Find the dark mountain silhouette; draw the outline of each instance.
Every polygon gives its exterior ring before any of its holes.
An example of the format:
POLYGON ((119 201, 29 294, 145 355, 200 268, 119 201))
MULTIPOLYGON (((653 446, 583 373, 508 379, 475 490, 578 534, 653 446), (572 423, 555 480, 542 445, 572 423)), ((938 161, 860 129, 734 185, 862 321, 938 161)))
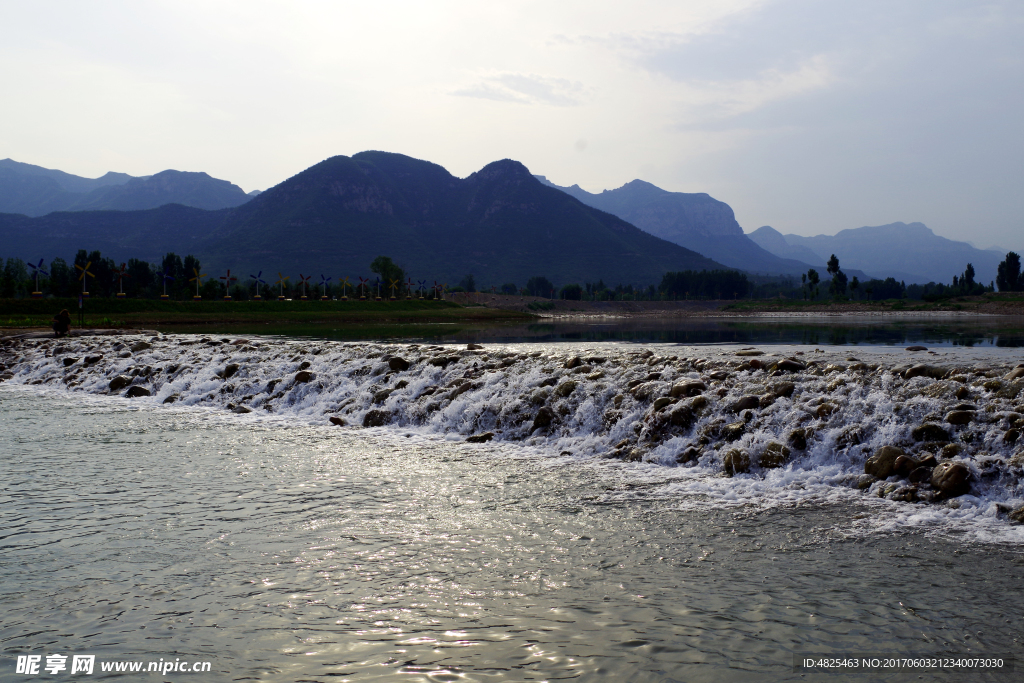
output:
POLYGON ((703 193, 683 193, 666 191, 642 180, 634 180, 617 189, 604 191, 598 194, 588 192, 576 185, 565 187, 555 185, 542 176, 536 176, 540 181, 573 196, 585 204, 613 214, 654 235, 697 252, 731 267, 763 274, 800 274, 812 266, 807 263, 773 254, 749 239, 737 222, 730 206, 703 193))
POLYGON ((205 211, 172 205, 146 211, 57 213, 37 218, 0 215, 0 238, 25 258, 65 256, 80 248, 101 250, 117 259, 133 256, 155 261, 167 250, 198 255, 206 268, 245 273, 263 271, 339 276, 368 275, 368 265, 377 255, 388 255, 414 277, 453 282, 472 272, 480 284, 524 283, 530 276, 543 275, 560 284, 604 279, 608 283, 637 284, 658 283, 666 271, 724 268, 721 264, 644 232, 621 219, 588 206, 562 192, 539 183, 522 164, 508 159, 496 162, 461 180, 436 164, 386 152, 363 152, 352 157, 338 156, 327 159, 233 209, 205 211))
POLYGON ((844 269, 851 268, 860 269, 878 278, 893 277, 908 284, 935 282, 950 283, 954 275, 960 275, 965 269, 967 263, 973 263, 977 281, 987 284, 995 279, 997 267, 1003 256, 997 252, 977 249, 965 242, 958 242, 936 235, 924 224, 917 222, 909 224, 899 222, 891 224, 843 230, 835 235, 820 235, 809 237, 788 234, 784 235, 766 225, 749 235, 764 248, 781 256, 796 257, 813 251, 824 263, 832 253, 837 256, 844 269))
POLYGON ((241 189, 227 181, 215 179, 204 173, 184 172, 168 170, 152 176, 134 177, 120 173, 108 173, 97 179, 82 178, 63 172, 8 160, 0 161, 0 212, 40 216, 57 211, 114 210, 135 210, 155 208, 166 204, 175 203, 212 210, 237 206, 251 199, 241 189))

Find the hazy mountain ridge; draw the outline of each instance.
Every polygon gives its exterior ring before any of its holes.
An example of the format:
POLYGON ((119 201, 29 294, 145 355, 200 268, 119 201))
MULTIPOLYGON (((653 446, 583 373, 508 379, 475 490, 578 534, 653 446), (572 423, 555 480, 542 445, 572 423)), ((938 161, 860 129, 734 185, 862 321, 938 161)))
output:
POLYGON ((757 273, 797 275, 818 264, 818 260, 808 263, 772 254, 748 238, 737 221, 731 207, 705 193, 691 193, 669 192, 642 180, 634 180, 616 189, 593 193, 588 192, 576 185, 565 187, 556 185, 543 176, 535 176, 542 182, 573 196, 585 204, 613 214, 653 235, 695 251, 731 267, 757 273))
POLYGON ((810 252, 825 260, 832 254, 836 255, 844 269, 860 269, 879 277, 894 277, 909 284, 935 282, 950 283, 954 275, 961 275, 969 261, 975 267, 977 281, 987 284, 994 281, 998 264, 1004 256, 990 250, 979 250, 965 242, 954 241, 937 235, 922 223, 897 223, 843 230, 835 235, 820 235, 809 237, 789 234, 783 235, 769 226, 764 226, 750 234, 750 238, 767 250, 782 256, 792 257, 810 252))
POLYGON ((135 177, 126 174, 109 172, 98 179, 84 178, 63 172, 6 159, 0 162, 0 213, 19 213, 30 216, 42 216, 56 211, 131 210, 151 209, 167 204, 175 203, 212 210, 237 206, 251 199, 239 187, 227 181, 213 178, 202 172, 186 172, 167 170, 151 176, 135 177))
POLYGON ((156 261, 167 251, 197 254, 208 271, 314 273, 335 277, 369 275, 368 265, 377 255, 388 255, 415 277, 454 282, 471 272, 480 284, 523 283, 530 277, 541 274, 560 284, 604 279, 607 283, 640 284, 657 283, 668 270, 724 268, 721 264, 648 234, 621 219, 588 206, 558 190, 540 184, 519 161, 499 160, 461 180, 440 166, 398 154, 366 151, 351 157, 333 156, 232 209, 209 211, 173 205, 141 211, 102 211, 53 213, 42 217, 0 215, 0 237, 13 255, 35 258, 73 255, 75 248, 99 249, 116 260, 133 257, 156 261))

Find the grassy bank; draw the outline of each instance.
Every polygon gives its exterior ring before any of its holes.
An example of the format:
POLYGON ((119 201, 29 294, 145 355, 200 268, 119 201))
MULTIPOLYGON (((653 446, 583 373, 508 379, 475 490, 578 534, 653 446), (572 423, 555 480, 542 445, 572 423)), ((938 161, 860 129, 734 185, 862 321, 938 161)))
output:
MULTIPOLYGON (((478 307, 466 307, 447 301, 406 300, 396 301, 251 301, 234 302, 212 301, 190 302, 137 299, 89 299, 84 302, 83 314, 85 327, 145 327, 149 328, 225 326, 240 327, 256 325, 271 325, 279 329, 297 325, 389 325, 439 323, 480 323, 531 320, 533 316, 520 312, 478 307)), ((60 310, 66 308, 71 312, 74 325, 78 326, 78 299, 0 299, 0 327, 9 328, 49 327, 51 319, 60 310)))

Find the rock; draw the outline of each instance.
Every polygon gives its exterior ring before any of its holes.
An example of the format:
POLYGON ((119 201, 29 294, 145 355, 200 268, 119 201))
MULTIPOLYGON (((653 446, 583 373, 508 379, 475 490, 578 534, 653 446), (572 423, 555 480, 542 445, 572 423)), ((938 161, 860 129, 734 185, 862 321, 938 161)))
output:
POLYGON ((963 400, 969 397, 970 393, 969 389, 965 386, 960 386, 962 387, 958 388, 954 395, 958 400, 963 400))
POLYGON ((389 359, 388 362, 389 368, 394 372, 403 372, 409 369, 410 365, 410 362, 400 357, 395 356, 389 359))
POLYGON ((473 343, 469 343, 468 345, 467 343, 467 350, 482 350, 484 347, 478 344, 473 343))
POLYGON ((786 358, 776 362, 769 366, 769 372, 776 373, 782 373, 786 372, 790 373, 803 372, 807 367, 802 363, 793 359, 786 358))
POLYGON ((974 411, 966 410, 955 410, 948 413, 945 418, 946 422, 953 425, 965 425, 973 421, 975 415, 974 411))
POLYGON ((494 432, 486 432, 479 434, 470 436, 465 439, 469 443, 483 443, 492 440, 494 436, 494 432))
POLYGON ((383 403, 390 395, 394 390, 392 389, 384 389, 374 393, 372 399, 373 403, 378 404, 383 403))
POLYGON ((432 358, 428 361, 429 364, 434 366, 443 368, 450 364, 458 361, 458 356, 440 356, 432 358))
POLYGON ((948 372, 949 369, 925 364, 919 364, 907 369, 904 373, 904 378, 909 380, 915 377, 922 376, 938 379, 943 378, 948 372))
POLYGON ((930 482, 934 467, 920 466, 911 471, 908 476, 909 482, 920 484, 930 482))
POLYGON ((64 367, 69 367, 77 362, 81 359, 74 357, 65 357, 63 360, 64 367))
POLYGON ((149 343, 144 341, 140 341, 130 347, 131 353, 137 353, 151 348, 152 345, 149 343))
POLYGON ((759 460, 760 467, 769 468, 777 468, 782 466, 788 461, 790 454, 790 449, 784 445, 777 442, 770 442, 766 447, 759 460))
POLYGON ((128 398, 146 397, 151 396, 150 390, 144 387, 140 386, 131 386, 128 390, 125 395, 128 398))
POLYGON ((656 382, 645 382, 638 385, 631 390, 632 395, 638 400, 647 400, 653 397, 654 394, 658 393, 663 385, 656 382))
POLYGON ((577 387, 577 382, 572 380, 567 380, 557 386, 554 390, 555 394, 560 397, 567 397, 575 391, 577 387))
POLYGON ((464 381, 448 394, 448 399, 453 399, 471 390, 474 390, 480 386, 468 381, 464 381))
POLYGON ((665 397, 661 397, 656 399, 653 405, 653 409, 655 412, 659 411, 669 405, 672 405, 675 401, 671 398, 665 397))
POLYGON ((759 408, 760 402, 760 397, 753 395, 749 395, 741 398, 731 405, 729 409, 732 412, 740 412, 744 410, 750 410, 759 408))
POLYGON ((823 419, 830 416, 839 410, 839 406, 827 402, 820 405, 815 412, 818 417, 823 419))
POLYGON ((918 499, 918 488, 914 486, 904 486, 896 489, 886 495, 889 500, 905 502, 916 502, 918 499))
POLYGON ((706 390, 706 385, 700 381, 688 381, 678 383, 671 388, 670 395, 673 398, 688 397, 698 396, 706 390))
POLYGON ((709 374, 710 379, 719 381, 727 379, 729 377, 729 373, 725 371, 716 371, 709 374))
POLYGON ((923 441, 946 442, 950 442, 950 434, 941 426, 934 423, 925 423, 914 428, 911 433, 912 437, 915 441, 923 441))
POLYGON ((336 416, 329 417, 329 421, 332 425, 339 426, 345 426, 346 422, 343 418, 336 416))
POLYGON ((1005 374, 1004 379, 1010 381, 1022 378, 1024 378, 1024 367, 1019 366, 1011 370, 1006 376, 1005 374))
POLYGON ((303 361, 299 366, 298 370, 305 370, 311 367, 311 363, 308 361, 303 361))
POLYGON ((943 459, 950 459, 960 454, 961 450, 961 446, 955 443, 951 443, 942 447, 938 456, 943 459))
POLYGON ((931 478, 931 486, 946 496, 955 497, 968 493, 969 487, 970 471, 962 463, 946 461, 941 463, 934 468, 931 478))
POLYGON ((627 462, 638 462, 642 461, 644 453, 643 449, 636 448, 632 448, 629 452, 625 454, 624 459, 627 462))
POLYGON ((179 399, 179 394, 172 394, 165 398, 162 403, 165 404, 169 404, 173 403, 179 399))
POLYGON ((859 476, 856 484, 857 488, 861 490, 868 489, 878 479, 870 474, 864 474, 859 476))
POLYGON ((555 386, 558 382, 558 377, 550 377, 544 379, 537 385, 538 387, 555 386))
POLYGON ((580 356, 573 356, 566 361, 564 365, 565 369, 572 369, 584 364, 580 356))
POLYGON ((245 414, 253 412, 251 409, 245 406, 236 406, 232 411, 233 413, 240 414, 245 414))
POLYGON ((546 428, 550 426, 554 419, 554 413, 549 407, 545 406, 538 411, 534 419, 533 426, 533 430, 546 428))
POLYGON ((790 432, 787 441, 795 450, 805 450, 807 446, 807 439, 809 436, 808 431, 804 428, 797 428, 790 432))
POLYGON ((701 453, 698 449, 691 446, 687 448, 676 456, 676 460, 677 464, 684 464, 692 462, 697 462, 701 454, 701 453))
POLYGON ((108 387, 110 391, 118 391, 126 387, 131 384, 132 378, 126 375, 119 375, 110 380, 108 387))
POLYGON ((608 360, 604 357, 591 356, 583 359, 585 363, 592 365, 596 365, 605 363, 608 360))
POLYGON ((893 473, 903 477, 909 476, 910 472, 918 468, 921 464, 914 458, 905 454, 897 457, 893 465, 893 473))
POLYGON ((759 356, 764 355, 764 351, 754 350, 743 350, 736 352, 736 356, 744 357, 759 356))
POLYGON ((132 354, 129 350, 124 350, 118 354, 118 358, 125 359, 130 358, 132 354))
POLYGON ((89 355, 84 358, 84 364, 88 366, 99 362, 104 357, 101 355, 89 355))
POLYGON ((723 466, 725 471, 730 477, 736 474, 748 472, 750 467, 750 459, 748 454, 739 449, 731 449, 725 453, 723 460, 723 466))
POLYGON ((745 422, 737 422, 733 423, 727 424, 722 428, 721 435, 727 441, 735 441, 742 437, 745 430, 746 424, 745 422))
POLYGON ((759 398, 758 406, 763 409, 769 407, 774 404, 778 397, 770 392, 763 395, 759 398))
POLYGON ((307 383, 314 378, 314 374, 306 370, 300 370, 294 377, 294 384, 307 383))
POLYGON ((239 364, 229 364, 221 371, 220 375, 223 379, 227 379, 231 377, 237 373, 239 369, 239 364))
POLYGON ((1015 428, 1011 428, 1004 434, 1003 438, 1003 442, 1007 444, 1011 444, 1016 443, 1020 436, 1020 430, 1015 428))
POLYGON ((760 360, 756 359, 751 359, 748 364, 752 370, 759 370, 764 368, 764 364, 760 360))
POLYGON ((363 421, 363 427, 378 427, 387 424, 389 416, 387 412, 383 410, 370 410, 365 415, 363 421))
POLYGON ((884 446, 876 450, 875 454, 865 462, 865 473, 873 476, 879 479, 885 479, 892 475, 895 463, 898 458, 904 454, 900 448, 893 446, 884 446))
POLYGON ((795 390, 796 386, 793 382, 778 382, 772 386, 771 391, 773 394, 779 397, 784 397, 788 398, 792 396, 795 390))
POLYGON ((916 345, 907 347, 906 348, 907 351, 927 351, 928 349, 927 347, 916 345))
POLYGON ((836 436, 835 443, 836 447, 841 449, 860 444, 863 439, 863 433, 862 428, 858 423, 845 428, 836 436))
POLYGON ((1016 508, 1008 513, 1008 518, 1012 524, 1024 524, 1024 504, 1016 508))
POLYGON ((669 421, 671 425, 678 427, 689 428, 694 422, 696 417, 690 405, 686 404, 680 404, 669 413, 669 421))

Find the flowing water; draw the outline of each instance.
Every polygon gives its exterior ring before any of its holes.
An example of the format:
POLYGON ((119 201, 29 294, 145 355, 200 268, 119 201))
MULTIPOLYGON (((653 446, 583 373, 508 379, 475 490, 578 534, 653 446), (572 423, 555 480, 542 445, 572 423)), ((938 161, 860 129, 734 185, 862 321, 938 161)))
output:
MULTIPOLYGON (((881 654, 1019 656, 1024 638, 1024 529, 1006 515, 1024 501, 1017 446, 1004 437, 1020 414, 1016 380, 1001 379, 1021 360, 1012 350, 996 348, 911 353, 882 347, 842 351, 779 346, 758 357, 736 356, 737 347, 533 344, 456 347, 262 339, 236 344, 195 337, 21 343, 4 357, 9 379, 0 386, 0 539, 0 680, 26 680, 14 671, 17 655, 94 654, 98 661, 210 661, 210 673, 137 674, 146 680, 419 681, 627 680, 632 681, 868 680, 1015 680, 1013 671, 794 671, 793 655, 881 654), (910 502, 891 496, 897 477, 858 488, 865 460, 878 446, 893 443, 921 456, 911 430, 954 406, 956 388, 967 388, 979 414, 971 424, 946 427, 973 479, 967 495, 910 502), (703 382, 707 404, 684 423, 658 419, 694 402, 682 395, 656 410, 655 402, 686 382, 703 382), (808 443, 780 467, 768 466, 764 449, 798 425, 808 430, 808 443), (749 471, 725 477, 723 458, 733 448, 750 455, 749 471), (904 368, 926 361, 944 373, 903 379, 904 368), (798 372, 771 376, 772 360, 801 359, 798 372), (734 403, 748 394, 771 398, 743 414, 734 403), (730 441, 719 433, 725 420, 743 432, 730 441), (145 387, 151 396, 123 398, 127 386, 145 387), (781 379, 796 385, 791 396, 774 394, 781 379), (679 453, 696 446, 698 455, 679 463, 679 453), (552 421, 537 426, 537 415, 547 407, 552 421), (490 432, 490 442, 466 442, 490 432)), ((93 676, 133 680, 130 673, 102 673, 93 676)))

